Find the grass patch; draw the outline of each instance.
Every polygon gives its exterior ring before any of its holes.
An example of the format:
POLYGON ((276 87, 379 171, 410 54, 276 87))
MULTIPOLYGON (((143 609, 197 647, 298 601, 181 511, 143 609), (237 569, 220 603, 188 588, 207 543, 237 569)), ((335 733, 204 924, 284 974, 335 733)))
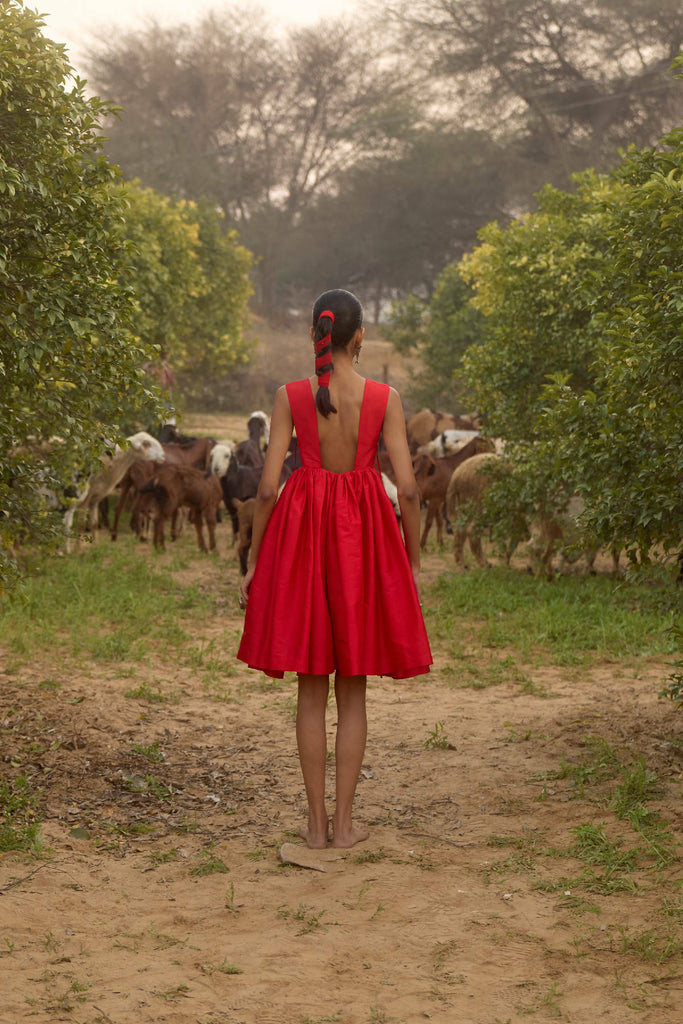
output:
POLYGON ((168 700, 168 696, 159 691, 153 690, 149 683, 144 682, 137 687, 128 689, 124 693, 124 697, 132 699, 144 700, 152 703, 162 703, 168 700))
POLYGON ((210 850, 200 852, 200 863, 192 867, 189 872, 191 876, 200 877, 218 873, 228 873, 230 869, 221 858, 217 856, 210 850))
POLYGON ((316 912, 308 905, 300 903, 297 909, 293 910, 285 905, 278 907, 277 916, 282 919, 294 921, 302 925, 296 933, 298 935, 309 934, 319 929, 326 930, 321 923, 321 919, 325 915, 326 911, 324 910, 316 912))
POLYGON ((516 682, 524 687, 534 687, 533 681, 519 668, 514 658, 510 655, 500 658, 489 656, 488 652, 479 650, 475 653, 466 653, 462 644, 451 644, 449 650, 451 661, 443 670, 449 686, 479 690, 509 682, 516 682))
POLYGON ((66 558, 46 558, 37 565, 31 578, 25 581, 21 601, 3 603, 0 621, 0 644, 6 644, 13 653, 27 659, 47 648, 67 649, 74 656, 86 654, 98 660, 115 661, 138 658, 146 652, 149 639, 155 634, 150 629, 150 608, 154 609, 155 628, 167 645, 184 642, 185 634, 177 625, 178 611, 189 617, 211 607, 211 599, 197 588, 176 582, 169 568, 158 563, 151 564, 132 543, 109 544, 104 540, 66 558))
POLYGON ((0 782, 0 852, 21 851, 37 854, 41 850, 40 835, 40 824, 37 807, 38 797, 31 789, 27 777, 19 775, 14 780, 0 782))
POLYGON ((623 659, 627 657, 648 657, 669 655, 674 648, 674 642, 667 630, 668 621, 661 609, 661 586, 657 589, 645 582, 628 582, 600 577, 579 577, 559 576, 551 583, 513 570, 494 568, 463 575, 448 573, 438 579, 429 591, 431 607, 428 611, 431 631, 445 639, 456 635, 463 618, 479 620, 478 642, 491 649, 508 648, 520 653, 524 661, 532 661, 542 649, 551 663, 563 666, 588 664, 595 659, 623 659))

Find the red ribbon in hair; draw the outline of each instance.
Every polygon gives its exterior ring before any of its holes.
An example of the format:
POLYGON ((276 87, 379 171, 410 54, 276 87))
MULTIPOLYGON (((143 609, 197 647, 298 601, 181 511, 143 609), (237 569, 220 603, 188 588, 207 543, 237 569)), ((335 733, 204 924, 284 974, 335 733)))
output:
MULTIPOLYGON (((329 388, 330 378, 330 373, 333 365, 331 359, 331 332, 329 332, 315 343, 315 350, 316 354, 315 365, 316 373, 318 377, 319 386, 329 388)), ((329 317, 334 324, 335 318, 333 312, 325 310, 319 314, 318 321, 324 317, 329 317)))

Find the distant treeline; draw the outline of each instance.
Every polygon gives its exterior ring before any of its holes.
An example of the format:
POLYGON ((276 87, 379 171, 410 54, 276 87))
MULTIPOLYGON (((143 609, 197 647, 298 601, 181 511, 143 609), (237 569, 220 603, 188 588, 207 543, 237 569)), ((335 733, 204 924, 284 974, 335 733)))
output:
POLYGON ((682 90, 668 69, 683 43, 680 0, 448 0, 413 0, 389 4, 367 1, 345 18, 282 31, 252 5, 219 6, 191 25, 149 27, 101 40, 91 51, 88 64, 89 87, 123 109, 108 126, 107 155, 130 177, 169 196, 214 202, 255 257, 256 302, 271 317, 308 304, 313 293, 340 283, 359 291, 376 317, 388 301, 414 293, 430 298, 442 269, 469 251, 481 226, 534 208, 533 195, 545 182, 566 189, 574 171, 614 166, 620 146, 650 145, 682 119, 682 90))

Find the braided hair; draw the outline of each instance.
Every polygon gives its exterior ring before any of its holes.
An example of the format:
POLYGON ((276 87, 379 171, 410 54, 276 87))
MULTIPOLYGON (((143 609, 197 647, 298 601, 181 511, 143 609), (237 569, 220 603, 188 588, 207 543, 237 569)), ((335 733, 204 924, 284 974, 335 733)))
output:
POLYGON ((351 293, 342 289, 334 289, 321 294, 316 300, 313 307, 314 342, 316 353, 316 374, 318 378, 318 387, 315 400, 317 408, 324 417, 337 412, 331 401, 329 389, 330 374, 333 369, 331 354, 333 350, 346 348, 354 335, 363 326, 363 311, 360 301, 351 293))

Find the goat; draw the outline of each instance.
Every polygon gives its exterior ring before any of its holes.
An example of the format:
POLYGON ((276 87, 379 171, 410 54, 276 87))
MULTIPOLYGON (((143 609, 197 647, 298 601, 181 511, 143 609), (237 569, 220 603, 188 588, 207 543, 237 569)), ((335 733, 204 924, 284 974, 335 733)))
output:
MULTIPOLYGON (((238 538, 239 528, 236 500, 243 501, 255 497, 262 472, 262 466, 243 466, 239 464, 235 454, 231 454, 224 471, 218 477, 222 491, 224 504, 231 519, 234 540, 238 538)), ((281 487, 292 472, 291 467, 285 462, 282 468, 279 481, 281 487)))
POLYGON ((269 440, 270 419, 264 411, 257 411, 250 414, 247 425, 250 439, 240 442, 234 450, 239 463, 246 466, 263 466, 264 456, 261 446, 261 438, 264 438, 264 447, 267 448, 269 440))
POLYGON ((238 536, 237 549, 242 575, 246 575, 248 554, 251 545, 254 513, 256 502, 256 498, 250 498, 243 501, 234 498, 234 505, 236 509, 238 521, 238 536))
POLYGON ((471 430, 478 430, 479 425, 475 418, 469 415, 459 416, 438 412, 425 408, 409 417, 406 425, 408 441, 411 451, 415 453, 418 446, 427 444, 441 433, 450 429, 471 430))
POLYGON ((396 484, 384 473, 382 471, 381 476, 382 482, 384 489, 392 504, 397 520, 401 520, 401 513, 398 498, 398 492, 396 484))
POLYGON ((182 506, 190 507, 196 531, 199 549, 206 553, 206 549, 202 528, 202 520, 206 523, 209 539, 209 550, 216 550, 215 531, 218 508, 222 498, 220 486, 216 477, 211 474, 207 475, 191 467, 175 465, 163 465, 157 468, 153 476, 140 490, 140 495, 149 494, 153 496, 156 507, 152 509, 151 513, 154 520, 154 544, 161 549, 165 548, 164 531, 164 523, 182 506))
POLYGON ((475 430, 461 430, 451 429, 442 432, 429 442, 417 448, 416 454, 428 454, 435 458, 441 458, 459 451, 469 441, 480 434, 475 430))
POLYGON ((427 514, 420 544, 424 549, 432 522, 436 520, 438 544, 443 544, 443 522, 442 507, 445 501, 448 484, 454 469, 469 458, 483 451, 490 451, 492 444, 476 435, 462 449, 454 454, 436 460, 425 454, 413 458, 413 465, 422 503, 427 503, 427 514))
MULTIPOLYGON (((467 568, 464 556, 465 541, 469 538, 469 546, 478 566, 483 568, 489 565, 482 551, 480 533, 472 526, 471 521, 480 508, 483 496, 496 479, 485 467, 492 466, 498 459, 498 454, 484 451, 467 459, 453 470, 446 493, 446 507, 448 516, 454 521, 454 557, 456 565, 467 568), (467 518, 463 522, 463 510, 467 507, 467 518)), ((525 520, 520 516, 514 532, 506 546, 505 552, 506 564, 510 564, 511 557, 520 540, 529 535, 525 520)))
POLYGON ((71 530, 76 513, 84 509, 88 516, 88 529, 94 533, 98 525, 98 507, 103 498, 111 494, 123 478, 134 461, 138 459, 163 462, 165 457, 164 451, 160 443, 146 432, 139 432, 127 438, 130 447, 124 450, 117 448, 113 456, 105 457, 105 465, 101 470, 90 478, 85 490, 65 516, 65 524, 68 534, 71 530))
POLYGON ((162 444, 165 455, 165 461, 169 464, 187 466, 205 471, 209 469, 211 452, 216 442, 207 436, 200 438, 193 438, 186 442, 178 443, 174 442, 162 444))
POLYGON ((250 439, 259 441, 261 436, 264 438, 264 445, 267 449, 269 443, 270 419, 268 415, 262 410, 256 410, 249 415, 247 426, 250 439))
POLYGON ((143 539, 141 535, 141 511, 138 500, 138 495, 143 486, 152 478, 157 467, 156 463, 139 460, 134 461, 120 483, 120 493, 114 515, 114 522, 111 531, 111 538, 114 542, 117 538, 119 518, 129 496, 133 495, 133 508, 131 522, 132 529, 143 539))

